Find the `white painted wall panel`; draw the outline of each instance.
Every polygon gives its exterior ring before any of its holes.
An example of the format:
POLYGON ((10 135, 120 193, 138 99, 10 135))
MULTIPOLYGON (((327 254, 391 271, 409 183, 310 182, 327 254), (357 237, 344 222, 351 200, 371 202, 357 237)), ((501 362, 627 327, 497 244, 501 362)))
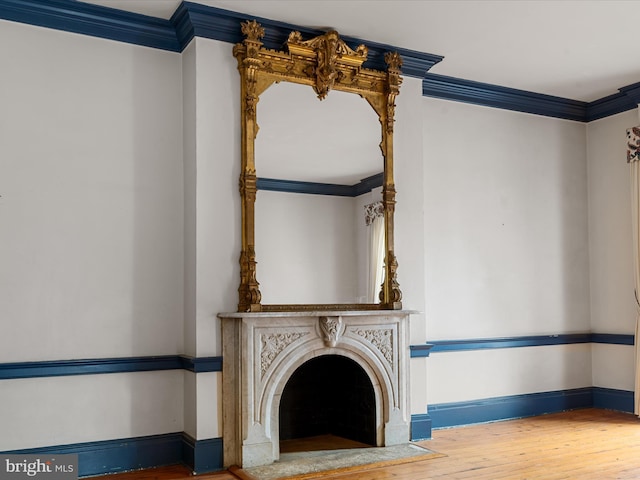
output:
POLYGON ((592 373, 593 377, 592 382, 593 386, 607 388, 631 391, 634 391, 634 347, 626 345, 592 344, 592 373))
POLYGON ((198 419, 197 440, 222 437, 222 372, 197 373, 197 411, 198 419))
POLYGON ((0 32, 0 62, 3 66, 0 125, 0 266, 0 330, 0 362, 180 353, 182 346, 183 297, 181 59, 179 54, 2 21, 0 32))
POLYGON ((424 149, 426 310, 429 340, 451 339, 589 331, 589 267, 587 229, 586 137, 584 124, 514 112, 426 98, 423 102, 424 114, 424 149))
POLYGON ((238 181, 240 173, 240 83, 236 60, 232 55, 232 44, 196 37, 196 157, 197 182, 196 191, 196 279, 196 339, 198 356, 221 355, 220 324, 217 313, 237 310, 239 277, 239 260, 241 244, 240 217, 240 199, 238 191, 238 181))
POLYGON ((357 299, 356 200, 350 197, 259 191, 256 200, 256 256, 263 304, 319 303, 355 303, 357 299))
POLYGON ((566 345, 483 350, 463 352, 451 352, 433 353, 427 360, 427 388, 428 404, 446 403, 513 395, 587 387, 591 387, 591 344, 566 345))
POLYGON ((596 332, 630 334, 634 332, 636 311, 634 293, 629 166, 626 162, 626 129, 639 123, 636 111, 630 111, 592 122, 588 126, 589 218, 591 305, 592 330, 596 332))
POLYGON ((196 219, 197 205, 197 169, 196 146, 196 108, 197 104, 196 63, 196 41, 192 41, 182 52, 183 118, 183 148, 184 182, 184 354, 196 356, 196 340, 197 266, 197 223, 196 219))
POLYGON ((396 254, 398 261, 398 280, 403 296, 403 309, 418 311, 411 316, 410 325, 410 343, 424 343, 428 337, 425 315, 425 253, 424 249, 425 227, 425 186, 422 130, 423 126, 422 81, 414 78, 404 78, 400 94, 396 100, 396 121, 394 133, 394 171, 397 194, 396 198, 395 231, 396 254))
POLYGON ((2 427, 0 438, 0 451, 134 437, 183 431, 183 372, 179 370, 170 371, 125 373, 5 380, 0 384, 0 423, 2 427))

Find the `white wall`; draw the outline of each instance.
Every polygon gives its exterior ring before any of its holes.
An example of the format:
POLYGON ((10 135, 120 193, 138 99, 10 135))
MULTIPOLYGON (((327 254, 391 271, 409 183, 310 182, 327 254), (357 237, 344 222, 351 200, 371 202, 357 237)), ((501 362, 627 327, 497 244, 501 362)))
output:
POLYGON ((240 239, 240 199, 238 191, 238 181, 240 173, 240 84, 236 61, 232 54, 232 44, 196 37, 196 130, 195 165, 197 177, 196 184, 196 294, 196 356, 221 355, 220 324, 217 314, 223 312, 236 311, 238 299, 240 239))
MULTIPOLYGON (((425 269, 425 295, 428 339, 433 340, 590 332, 587 203, 586 126, 580 123, 434 99, 424 98, 424 111, 425 269)), ((435 353, 427 360, 429 403, 590 386, 591 368, 589 350, 569 346, 508 349, 493 352, 435 353), (542 357, 547 358, 544 374, 535 374, 542 357)))
MULTIPOLYGON (((222 354, 218 313, 235 311, 238 299, 240 240, 240 204, 237 186, 240 171, 239 98, 239 77, 230 44, 196 37, 183 52, 184 118, 185 265, 184 271, 185 281, 185 353, 198 357, 218 356, 222 354)), ((197 440, 221 437, 221 372, 197 373, 185 372, 184 395, 184 412, 185 432, 197 440)))
MULTIPOLYGON (((634 295, 633 262, 629 168, 626 162, 626 129, 639 124, 637 112, 633 110, 592 122, 587 125, 588 147, 590 271, 591 293, 591 324, 593 332, 628 334, 634 334, 636 313, 634 295)), ((602 387, 634 390, 633 346, 593 344, 593 385, 602 387)))
POLYGON ((178 370, 170 371, 144 372, 2 380, 0 384, 0 423, 2 427, 0 438, 0 451, 62 445, 86 442, 119 439, 183 431, 183 372, 178 370))
POLYGON ((357 299, 357 255, 355 214, 356 202, 354 198, 347 197, 264 191, 259 191, 256 198, 255 215, 257 269, 263 304, 280 304, 305 303, 310 304, 355 303, 357 299))
POLYGON ((0 117, 0 223, 3 237, 0 246, 0 278, 2 330, 0 337, 0 362, 144 355, 177 354, 182 348, 182 162, 180 55, 157 50, 2 21, 0 42, 11 47, 0 50, 4 74, 0 97, 3 113, 0 117))
MULTIPOLYGON (((179 354, 203 357, 221 355, 218 313, 236 310, 240 248, 240 120, 239 77, 230 44, 198 37, 180 54, 0 21, 0 61, 3 65, 0 134, 0 362, 179 354)), ((420 80, 406 77, 396 104, 395 161, 397 195, 396 246, 404 308, 412 309, 411 344, 434 340, 583 332, 632 333, 634 320, 627 168, 624 158, 624 129, 639 122, 635 111, 585 124, 422 97, 420 80)), ((2 381, 0 392, 0 424, 4 425, 1 450, 183 431, 198 439, 221 436, 221 374, 169 371, 2 381)), ((633 389, 633 347, 605 345, 570 345, 437 354, 411 361, 411 412, 422 413, 427 404, 590 386, 633 389)), ((300 296, 272 297, 269 276, 261 277, 265 302, 304 302, 300 296)), ((356 261, 357 255, 343 251, 340 262, 356 261)), ((283 242, 275 237, 257 247, 283 242)), ((346 209, 334 198, 332 209, 346 209)))
POLYGON ((586 137, 584 124, 508 111, 424 98, 425 187, 427 307, 430 340, 579 332, 589 331, 589 285, 587 225, 586 137))
MULTIPOLYGON (((181 59, 179 54, 41 28, 0 21, 0 61, 3 70, 0 96, 0 293, 0 362, 13 362, 177 354, 183 349, 183 221, 181 59)), ((1 441, 0 450, 182 431, 182 371, 153 372, 1 381, 0 389, 1 441)))

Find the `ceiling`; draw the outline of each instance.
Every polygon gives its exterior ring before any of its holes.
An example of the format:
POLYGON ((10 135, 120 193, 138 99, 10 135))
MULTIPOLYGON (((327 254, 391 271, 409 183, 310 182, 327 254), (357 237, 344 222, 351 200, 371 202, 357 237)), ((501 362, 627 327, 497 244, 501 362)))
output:
MULTIPOLYGON (((334 28, 344 35, 443 56, 444 60, 430 69, 433 73, 583 101, 592 101, 617 92, 620 87, 640 82, 640 56, 636 50, 639 46, 637 20, 640 16, 640 2, 613 0, 517 0, 297 0, 194 0, 202 4, 312 28, 334 28)), ((87 2, 168 19, 179 4, 181 0, 84 0, 87 2)))

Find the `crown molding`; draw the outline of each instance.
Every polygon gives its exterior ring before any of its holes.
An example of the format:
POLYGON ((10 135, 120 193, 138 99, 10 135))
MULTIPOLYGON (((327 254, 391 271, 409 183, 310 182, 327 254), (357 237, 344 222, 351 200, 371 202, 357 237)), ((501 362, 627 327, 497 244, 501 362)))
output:
POLYGON ((552 117, 582 122, 586 123, 637 108, 640 103, 640 82, 620 88, 618 93, 590 102, 585 102, 490 84, 435 74, 427 73, 423 80, 423 96, 455 101, 552 117))
POLYGON ((583 122, 586 121, 588 103, 574 100, 484 83, 446 76, 427 73, 423 80, 423 92, 424 96, 456 101, 528 113, 559 118, 583 122))
POLYGON ((621 87, 618 93, 611 95, 589 103, 587 118, 588 122, 631 110, 636 109, 640 103, 640 83, 636 83, 627 86, 621 87))
MULTIPOLYGON (((169 20, 119 10, 112 8, 69 0, 0 0, 0 19, 60 30, 177 52, 182 51, 195 36, 237 44, 243 40, 240 25, 243 21, 256 19, 265 29, 264 43, 267 48, 282 49, 291 31, 296 30, 309 37, 321 35, 323 31, 189 2, 182 2, 169 20)), ((368 61, 363 65, 367 68, 385 70, 384 53, 396 50, 403 58, 403 75, 421 78, 434 65, 442 60, 442 56, 406 49, 346 36, 341 38, 353 48, 362 43, 366 44, 369 50, 368 61)))
MULTIPOLYGON (((265 29, 264 45, 268 48, 281 49, 293 29, 299 31, 305 36, 314 37, 320 35, 323 31, 185 1, 181 3, 169 20, 71 0, 0 0, 0 19, 81 34, 180 53, 195 36, 231 43, 242 42, 241 22, 254 19, 260 22, 265 29)), ((591 102, 585 102, 452 77, 428 73, 433 66, 443 60, 442 56, 406 49, 346 36, 341 38, 352 48, 364 42, 370 51, 365 68, 386 69, 384 54, 389 51, 397 51, 403 59, 402 75, 423 79, 423 96, 431 97, 582 122, 588 122, 635 109, 640 102, 640 83, 621 87, 617 93, 591 102)))
POLYGON ((102 38, 176 52, 180 51, 175 28, 170 21, 158 18, 70 0, 0 0, 0 19, 102 38))
MULTIPOLYGON (((249 20, 256 20, 264 28, 265 32, 262 42, 269 49, 282 49, 286 42, 291 31, 297 31, 310 38, 322 35, 326 31, 309 28, 256 16, 243 14, 227 10, 189 2, 182 2, 172 17, 170 22, 175 25, 177 37, 182 49, 186 47, 194 36, 217 40, 235 44, 244 41, 240 26, 242 22, 249 20)), ((402 73, 406 76, 422 78, 429 69, 445 57, 441 56, 402 48, 352 37, 340 35, 342 39, 354 50, 360 44, 365 44, 368 49, 368 60, 363 64, 365 68, 385 70, 384 54, 390 51, 397 51, 403 59, 402 73)))

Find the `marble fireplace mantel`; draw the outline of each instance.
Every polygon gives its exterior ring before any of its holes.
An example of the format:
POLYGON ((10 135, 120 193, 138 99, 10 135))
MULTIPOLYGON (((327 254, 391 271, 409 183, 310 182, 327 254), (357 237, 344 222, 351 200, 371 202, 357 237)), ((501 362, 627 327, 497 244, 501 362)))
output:
POLYGON ((371 381, 375 397, 376 441, 378 446, 386 446, 409 442, 410 420, 408 382, 409 374, 409 317, 412 311, 381 310, 377 311, 324 311, 290 312, 224 313, 219 315, 222 321, 223 363, 223 424, 224 466, 239 465, 245 468, 269 464, 279 459, 279 410, 280 398, 288 380, 296 369, 312 358, 330 354, 348 357, 359 364, 371 381))

